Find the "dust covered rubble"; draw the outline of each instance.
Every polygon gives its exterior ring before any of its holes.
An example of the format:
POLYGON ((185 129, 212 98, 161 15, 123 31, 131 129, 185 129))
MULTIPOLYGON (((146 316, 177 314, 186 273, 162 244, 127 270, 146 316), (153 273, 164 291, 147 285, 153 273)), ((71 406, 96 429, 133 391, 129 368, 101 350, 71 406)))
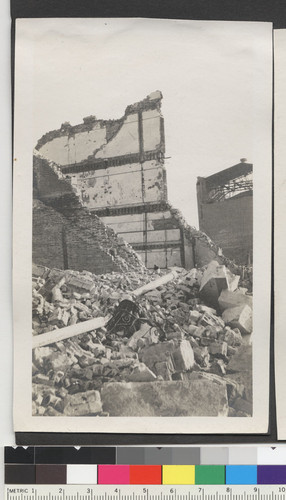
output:
POLYGON ((171 281, 146 292, 136 295, 136 289, 161 278, 154 272, 145 269, 140 272, 112 273, 98 276, 87 272, 65 271, 33 265, 33 335, 38 336, 99 317, 107 318, 105 326, 70 338, 33 349, 33 415, 62 416, 215 416, 246 417, 252 415, 252 348, 251 343, 252 319, 252 292, 246 288, 239 289, 239 278, 231 274, 228 268, 213 261, 202 269, 187 270, 175 267, 171 281))

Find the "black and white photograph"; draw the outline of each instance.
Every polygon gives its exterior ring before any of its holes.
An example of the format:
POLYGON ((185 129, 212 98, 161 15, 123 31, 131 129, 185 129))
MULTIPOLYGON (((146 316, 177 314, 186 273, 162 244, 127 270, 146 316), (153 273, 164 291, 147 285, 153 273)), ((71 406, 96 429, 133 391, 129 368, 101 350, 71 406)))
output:
POLYGON ((15 431, 182 433, 250 433, 268 431, 271 234, 272 30, 271 23, 160 20, 148 19, 18 19, 16 29, 14 192, 14 339, 15 346, 14 415, 15 431))

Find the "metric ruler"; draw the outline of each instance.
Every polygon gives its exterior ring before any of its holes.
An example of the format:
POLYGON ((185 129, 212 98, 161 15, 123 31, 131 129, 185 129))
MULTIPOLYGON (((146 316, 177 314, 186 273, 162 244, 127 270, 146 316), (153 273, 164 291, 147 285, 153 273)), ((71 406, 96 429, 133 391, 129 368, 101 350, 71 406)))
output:
POLYGON ((136 485, 79 485, 17 485, 5 485, 5 500, 286 500, 286 485, 262 485, 258 486, 252 485, 205 485, 201 486, 195 485, 156 485, 152 486, 136 485))

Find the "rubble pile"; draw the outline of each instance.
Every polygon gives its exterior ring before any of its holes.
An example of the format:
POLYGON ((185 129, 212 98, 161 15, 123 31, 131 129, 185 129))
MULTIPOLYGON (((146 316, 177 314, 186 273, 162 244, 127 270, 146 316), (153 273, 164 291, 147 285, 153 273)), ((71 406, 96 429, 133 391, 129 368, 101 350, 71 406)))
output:
POLYGON ((251 364, 252 298, 246 288, 239 288, 239 276, 235 276, 225 266, 213 261, 202 269, 173 268, 159 275, 149 270, 94 275, 89 272, 49 269, 42 266, 33 265, 33 415, 98 416, 248 416, 252 414, 251 364), (88 326, 93 318, 103 318, 104 326, 94 329, 88 326), (84 333, 76 336, 72 331, 79 322, 87 325, 84 333), (64 333, 63 340, 55 341, 57 333, 64 333))

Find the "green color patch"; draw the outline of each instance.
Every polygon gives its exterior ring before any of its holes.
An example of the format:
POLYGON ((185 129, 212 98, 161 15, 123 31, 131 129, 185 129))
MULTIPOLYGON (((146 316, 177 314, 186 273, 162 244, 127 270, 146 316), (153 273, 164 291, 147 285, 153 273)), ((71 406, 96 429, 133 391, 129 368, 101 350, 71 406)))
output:
POLYGON ((225 465, 195 465, 195 485, 206 485, 225 484, 225 465))

